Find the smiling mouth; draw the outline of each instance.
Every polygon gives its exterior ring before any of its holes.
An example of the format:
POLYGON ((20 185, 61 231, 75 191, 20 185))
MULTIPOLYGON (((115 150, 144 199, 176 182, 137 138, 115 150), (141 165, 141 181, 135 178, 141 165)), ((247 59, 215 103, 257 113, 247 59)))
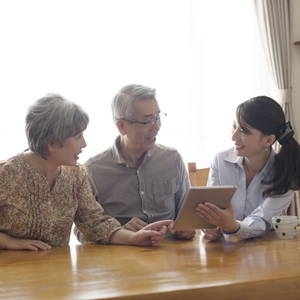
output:
POLYGON ((244 146, 239 145, 235 145, 235 149, 239 150, 240 149, 244 148, 244 146))
POLYGON ((80 152, 76 154, 75 153, 74 157, 77 161, 79 158, 80 153, 83 153, 81 152, 80 152))
POLYGON ((152 141, 156 139, 156 136, 148 138, 147 139, 151 141, 152 141))

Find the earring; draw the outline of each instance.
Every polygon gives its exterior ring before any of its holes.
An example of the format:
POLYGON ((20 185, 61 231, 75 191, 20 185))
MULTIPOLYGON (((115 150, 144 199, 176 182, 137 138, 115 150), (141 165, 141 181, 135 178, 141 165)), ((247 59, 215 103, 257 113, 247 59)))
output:
POLYGON ((269 149, 270 148, 265 148, 266 153, 269 149))

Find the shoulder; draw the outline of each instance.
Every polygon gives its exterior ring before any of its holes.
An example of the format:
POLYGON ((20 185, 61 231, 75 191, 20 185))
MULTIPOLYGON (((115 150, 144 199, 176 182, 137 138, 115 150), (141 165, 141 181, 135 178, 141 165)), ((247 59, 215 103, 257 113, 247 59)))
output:
POLYGON ((18 154, 18 155, 12 157, 6 160, 1 160, 0 163, 0 169, 2 174, 6 172, 11 172, 18 169, 22 168, 25 162, 24 162, 22 154, 18 154))
POLYGON ((83 164, 78 163, 74 166, 64 166, 64 175, 68 177, 70 180, 70 177, 74 177, 80 180, 84 180, 87 176, 86 174, 86 170, 83 164))
POLYGON ((227 150, 216 153, 215 157, 219 159, 226 160, 224 159, 233 158, 237 158, 237 157, 234 152, 234 148, 233 147, 228 149, 227 150))
POLYGON ((158 144, 157 143, 154 149, 150 151, 149 156, 150 156, 156 159, 165 159, 172 160, 176 159, 178 160, 182 160, 182 158, 180 154, 176 148, 170 147, 164 145, 158 144))
POLYGON ((180 155, 177 149, 172 147, 170 147, 160 144, 156 144, 155 148, 151 151, 154 153, 162 153, 168 155, 172 154, 175 155, 179 155, 180 157, 180 155))
POLYGON ((112 149, 111 147, 101 152, 94 156, 89 158, 84 164, 85 167, 88 168, 92 165, 95 164, 99 163, 102 160, 106 158, 111 156, 112 154, 112 149))
POLYGON ((0 162, 0 181, 1 183, 6 185, 6 184, 10 185, 10 184, 18 182, 19 184, 24 185, 24 181, 26 170, 30 170, 26 167, 25 161, 23 159, 22 153, 7 160, 1 161, 0 162))

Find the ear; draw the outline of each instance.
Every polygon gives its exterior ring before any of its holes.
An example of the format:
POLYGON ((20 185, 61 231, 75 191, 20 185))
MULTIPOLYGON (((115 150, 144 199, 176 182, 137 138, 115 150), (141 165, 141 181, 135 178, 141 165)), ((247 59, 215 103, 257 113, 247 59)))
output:
POLYGON ((117 128, 121 135, 125 135, 126 133, 125 123, 124 120, 120 120, 120 119, 116 121, 116 124, 117 128))
POLYGON ((48 144, 47 146, 49 153, 51 153, 55 151, 55 144, 53 141, 49 143, 48 144))
POLYGON ((272 145, 273 145, 276 140, 276 136, 273 134, 271 135, 266 136, 265 145, 266 148, 271 146, 272 145))
POLYGON ((49 152, 49 153, 53 153, 56 149, 56 148, 60 148, 64 146, 62 145, 57 142, 52 141, 47 144, 47 148, 49 152))

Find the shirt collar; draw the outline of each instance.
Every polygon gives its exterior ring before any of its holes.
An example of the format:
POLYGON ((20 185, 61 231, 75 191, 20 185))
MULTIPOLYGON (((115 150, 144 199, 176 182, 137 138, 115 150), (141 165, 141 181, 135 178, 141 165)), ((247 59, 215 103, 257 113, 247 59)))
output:
MULTIPOLYGON (((115 162, 121 164, 126 164, 126 163, 121 155, 120 151, 119 150, 118 145, 120 142, 121 138, 119 135, 115 140, 112 147, 112 152, 115 162)), ((151 151, 147 151, 145 155, 144 160, 148 157, 151 156, 153 150, 149 150, 151 151)))
MULTIPOLYGON (((262 173, 266 176, 268 176, 274 164, 275 158, 275 154, 276 154, 273 148, 271 146, 271 152, 269 157, 264 167, 260 173, 262 173)), ((230 163, 235 163, 241 168, 243 168, 242 161, 243 163, 243 157, 239 156, 236 156, 234 152, 233 152, 226 157, 225 160, 226 161, 230 163)))

